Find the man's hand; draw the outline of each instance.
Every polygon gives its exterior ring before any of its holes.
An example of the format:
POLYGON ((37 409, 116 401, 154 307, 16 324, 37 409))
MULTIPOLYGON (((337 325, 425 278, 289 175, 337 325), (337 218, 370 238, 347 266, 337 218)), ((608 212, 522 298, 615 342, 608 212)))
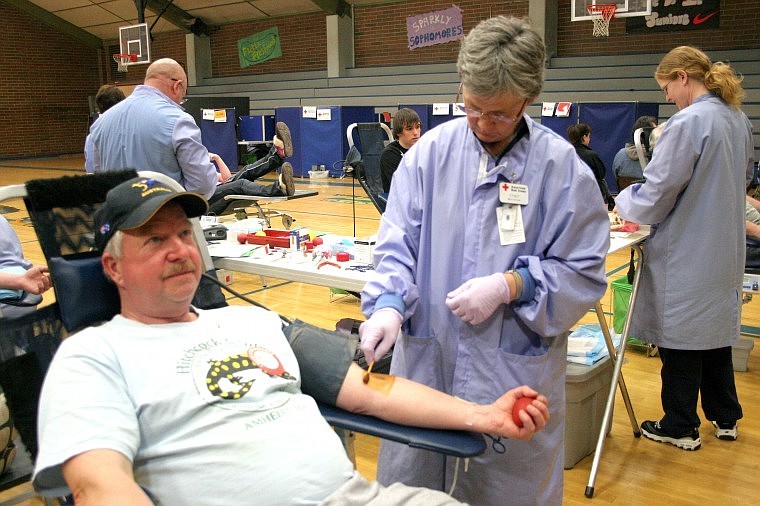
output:
POLYGON ((486 421, 485 427, 478 427, 483 432, 520 440, 529 440, 537 432, 545 427, 550 417, 548 406, 548 399, 527 386, 521 386, 507 392, 489 406, 492 413, 486 421), (513 420, 512 414, 515 403, 522 397, 534 398, 532 402, 519 412, 519 419, 523 422, 523 427, 518 427, 513 420))
POLYGON ((217 154, 209 152, 209 157, 211 162, 215 163, 218 170, 218 180, 221 184, 221 182, 226 182, 232 175, 230 170, 225 163, 221 157, 217 154))
POLYGON ((373 361, 383 357, 395 343, 397 339, 403 319, 402 315, 396 310, 392 308, 383 308, 374 312, 369 319, 360 325, 359 332, 362 352, 363 351, 368 364, 373 361))
POLYGON ((34 266, 25 272, 21 277, 20 288, 25 291, 37 295, 41 294, 52 286, 51 280, 48 273, 48 268, 43 266, 34 266))
POLYGON ((474 325, 481 323, 491 316, 500 304, 510 302, 510 291, 504 273, 495 273, 489 276, 470 279, 455 290, 447 294, 446 304, 453 313, 467 323, 474 325))

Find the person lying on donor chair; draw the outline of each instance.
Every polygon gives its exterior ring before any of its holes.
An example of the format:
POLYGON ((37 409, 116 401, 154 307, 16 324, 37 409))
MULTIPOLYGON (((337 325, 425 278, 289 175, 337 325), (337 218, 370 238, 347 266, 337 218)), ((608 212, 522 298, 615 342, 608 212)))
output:
POLYGON ((205 214, 208 204, 199 194, 175 191, 153 179, 134 178, 113 188, 96 214, 96 238, 104 271, 117 287, 121 301, 120 314, 101 326, 88 328, 64 340, 52 362, 41 395, 39 425, 40 450, 33 479, 35 490, 50 496, 72 491, 76 504, 142 505, 157 497, 161 505, 318 504, 335 505, 358 504, 460 504, 442 492, 396 484, 387 487, 365 481, 353 468, 337 436, 321 415, 313 398, 356 412, 370 414, 402 424, 482 432, 527 441, 550 419, 546 398, 527 386, 516 386, 490 404, 473 404, 399 377, 373 373, 365 384, 365 372, 352 361, 357 344, 341 335, 296 322, 285 327, 278 314, 253 306, 230 306, 206 311, 189 305, 201 277, 201 258, 188 218, 205 214), (523 427, 516 425, 511 411, 522 396, 534 399, 518 415, 523 427))

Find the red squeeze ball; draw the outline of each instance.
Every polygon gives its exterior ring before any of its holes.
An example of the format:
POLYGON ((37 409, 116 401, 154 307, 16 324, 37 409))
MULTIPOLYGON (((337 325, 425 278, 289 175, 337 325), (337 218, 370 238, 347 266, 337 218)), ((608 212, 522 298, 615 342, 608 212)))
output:
POLYGON ((241 231, 242 232, 238 232, 237 237, 238 242, 241 244, 245 244, 247 240, 247 232, 241 231))
POLYGON ((323 240, 321 237, 317 236, 311 241, 314 246, 318 246, 322 244, 323 244, 323 240))
POLYGON ((527 407, 534 399, 530 397, 520 397, 516 402, 513 408, 512 417, 514 422, 517 426, 521 428, 523 427, 523 423, 519 416, 519 412, 527 407))

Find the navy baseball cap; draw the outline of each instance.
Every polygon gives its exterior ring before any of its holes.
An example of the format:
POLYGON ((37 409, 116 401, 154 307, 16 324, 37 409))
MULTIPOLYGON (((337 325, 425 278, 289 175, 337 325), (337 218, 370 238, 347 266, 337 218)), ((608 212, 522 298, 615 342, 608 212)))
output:
POLYGON ((183 208, 188 218, 196 217, 205 214, 208 210, 208 203, 200 194, 185 191, 179 192, 157 180, 145 177, 137 177, 124 182, 108 191, 105 202, 94 214, 95 230, 95 242, 100 251, 103 251, 109 240, 117 230, 128 230, 138 228, 147 222, 168 202, 176 202, 183 208))

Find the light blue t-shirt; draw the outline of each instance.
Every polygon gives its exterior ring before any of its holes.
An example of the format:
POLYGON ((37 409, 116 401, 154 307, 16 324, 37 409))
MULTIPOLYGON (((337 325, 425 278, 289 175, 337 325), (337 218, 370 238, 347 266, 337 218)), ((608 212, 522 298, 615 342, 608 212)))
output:
POLYGON ((313 399, 300 391, 300 369, 276 314, 256 308, 231 306, 209 311, 196 310, 199 316, 195 322, 147 325, 118 316, 102 326, 90 328, 65 340, 56 354, 46 378, 41 397, 39 423, 40 447, 33 481, 35 488, 49 496, 67 491, 60 468, 67 459, 92 449, 111 449, 126 455, 133 463, 135 479, 165 505, 316 505, 348 481, 354 471, 337 436, 321 415, 313 399))

